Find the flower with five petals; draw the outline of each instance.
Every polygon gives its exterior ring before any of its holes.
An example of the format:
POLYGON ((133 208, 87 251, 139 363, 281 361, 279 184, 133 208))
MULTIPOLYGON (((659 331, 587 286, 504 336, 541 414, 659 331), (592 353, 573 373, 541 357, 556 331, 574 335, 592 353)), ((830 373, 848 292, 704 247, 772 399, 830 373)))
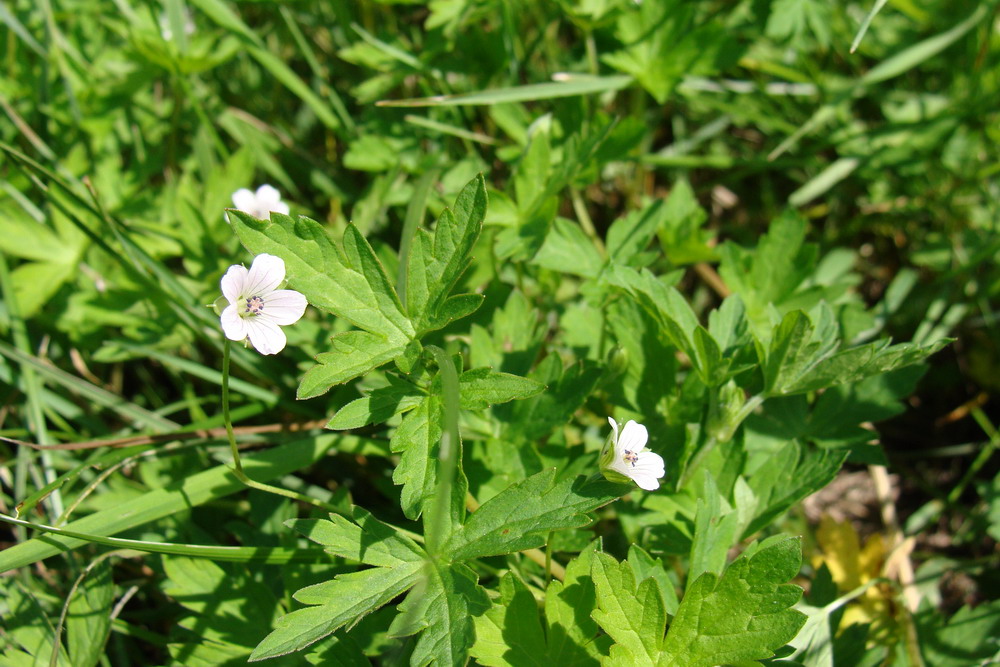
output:
POLYGON ((281 193, 271 185, 266 184, 261 186, 254 192, 243 187, 232 194, 232 200, 235 208, 260 219, 269 219, 271 211, 288 215, 289 207, 287 203, 281 201, 281 193))
POLYGON ((221 326, 227 338, 234 341, 242 341, 248 338, 255 349, 263 355, 275 354, 285 347, 286 337, 279 327, 292 324, 301 318, 307 304, 305 296, 295 290, 277 289, 285 277, 285 266, 283 260, 270 254, 261 254, 256 256, 249 270, 240 264, 231 266, 221 280, 221 290, 229 304, 221 313, 221 326))
POLYGON ((609 421, 613 429, 611 445, 602 452, 600 464, 603 475, 611 481, 622 482, 632 480, 641 488, 648 491, 659 489, 659 479, 665 475, 664 461, 659 455, 645 448, 649 436, 645 427, 629 419, 619 435, 617 422, 609 416, 609 421))

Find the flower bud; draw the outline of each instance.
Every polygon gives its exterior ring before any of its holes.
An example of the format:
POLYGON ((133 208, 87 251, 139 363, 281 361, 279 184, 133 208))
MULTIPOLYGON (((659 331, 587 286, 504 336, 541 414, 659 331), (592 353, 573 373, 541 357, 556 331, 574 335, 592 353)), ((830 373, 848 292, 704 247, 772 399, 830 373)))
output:
POLYGON ((622 346, 617 344, 610 349, 606 355, 605 361, 608 375, 611 377, 616 377, 622 374, 626 371, 628 364, 628 353, 622 346))
POLYGON ((712 402, 708 422, 708 432, 711 437, 715 438, 717 442, 728 442, 732 437, 742 421, 743 415, 741 414, 746 403, 746 397, 744 391, 731 379, 730 381, 718 389, 718 398, 712 402))

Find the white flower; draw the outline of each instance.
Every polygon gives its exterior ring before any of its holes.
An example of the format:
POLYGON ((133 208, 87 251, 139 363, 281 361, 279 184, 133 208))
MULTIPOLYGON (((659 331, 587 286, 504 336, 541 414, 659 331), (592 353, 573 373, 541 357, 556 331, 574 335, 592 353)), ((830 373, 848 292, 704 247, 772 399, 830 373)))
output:
POLYGON ((622 476, 632 480, 641 488, 649 491, 659 489, 659 479, 665 475, 665 465, 661 456, 645 448, 648 437, 646 427, 631 420, 626 423, 619 436, 617 423, 610 416, 608 419, 613 429, 613 447, 605 452, 601 459, 601 466, 605 476, 614 481, 622 476))
POLYGON ((270 254, 261 254, 256 256, 249 271, 242 265, 232 265, 221 280, 221 289, 229 304, 221 314, 221 324, 226 337, 234 341, 241 341, 249 337, 251 343, 258 352, 265 355, 275 354, 283 349, 286 343, 286 337, 279 327, 292 324, 301 318, 307 304, 306 297, 297 291, 276 289, 285 278, 285 266, 283 260, 270 254))
POLYGON ((281 201, 281 195, 277 189, 270 185, 266 184, 259 187, 255 193, 245 188, 238 189, 232 196, 234 207, 259 219, 269 219, 271 211, 288 215, 289 207, 287 203, 281 201))
MULTIPOLYGON (((162 38, 167 41, 173 40, 173 33, 170 24, 169 17, 166 12, 161 12, 159 19, 159 25, 162 38)), ((183 29, 186 36, 192 35, 196 29, 190 9, 185 7, 183 14, 183 29)))

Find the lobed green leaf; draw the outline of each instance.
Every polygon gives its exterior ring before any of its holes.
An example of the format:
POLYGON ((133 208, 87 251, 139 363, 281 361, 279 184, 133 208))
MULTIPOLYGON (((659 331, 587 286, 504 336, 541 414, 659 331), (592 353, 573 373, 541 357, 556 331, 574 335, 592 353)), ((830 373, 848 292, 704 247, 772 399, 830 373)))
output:
POLYGON ((801 596, 800 587, 784 583, 797 574, 801 563, 801 546, 798 538, 778 537, 751 549, 728 567, 721 577, 706 571, 688 589, 682 600, 664 641, 660 664, 664 667, 706 667, 767 659, 795 636, 806 621, 806 615, 791 608, 801 596))
POLYGON ((483 504, 450 539, 445 546, 445 552, 455 561, 511 553, 545 544, 545 534, 555 530, 580 527, 589 523, 588 513, 611 502, 628 491, 628 487, 603 480, 586 482, 582 477, 556 480, 556 469, 549 468, 509 487, 483 504))

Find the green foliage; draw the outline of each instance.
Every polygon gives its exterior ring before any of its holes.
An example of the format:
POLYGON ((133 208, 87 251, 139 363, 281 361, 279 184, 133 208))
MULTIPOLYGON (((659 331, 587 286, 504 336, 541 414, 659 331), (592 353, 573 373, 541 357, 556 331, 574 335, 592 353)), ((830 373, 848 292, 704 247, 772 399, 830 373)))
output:
POLYGON ((923 657, 927 664, 942 665, 942 667, 955 667, 980 661, 988 661, 996 657, 997 649, 994 639, 1000 631, 1000 605, 996 600, 973 608, 968 606, 962 607, 947 620, 927 609, 918 616, 918 628, 922 638, 921 646, 923 657))
POLYGON ((111 630, 111 608, 114 598, 114 586, 112 578, 111 566, 107 560, 101 560, 94 565, 78 589, 75 597, 69 601, 68 614, 66 620, 67 650, 72 664, 90 667, 98 664, 103 653, 105 645, 111 630))
POLYGON ((231 665, 265 659, 276 664, 542 665, 963 664, 995 657, 996 604, 960 608, 937 588, 949 569, 975 599, 996 599, 992 540, 1000 534, 1000 487, 993 459, 1000 443, 989 400, 997 385, 998 203, 997 4, 771 1, 715 4, 645 0, 303 2, 14 0, 0 5, 7 70, 0 92, 0 256, 1 520, 11 528, 1 558, 2 663, 231 665), (906 483, 897 509, 903 528, 853 555, 854 580, 828 564, 798 571, 817 556, 803 502, 855 466, 887 466, 906 483), (287 284, 311 304, 277 356, 226 343, 213 308, 225 269, 263 253, 283 259, 287 284), (606 481, 598 469, 610 418, 642 423, 667 472, 654 493, 606 481), (288 213, 236 210, 234 192, 277 185, 288 213), (917 584, 888 582, 908 557, 919 567, 917 584), (796 610, 799 576, 811 577, 808 621, 796 610), (935 557, 930 527, 950 537, 949 561, 935 557), (218 399, 227 385, 234 443, 218 399))
POLYGON ((592 566, 599 608, 592 614, 594 618, 614 641, 607 664, 634 665, 686 665, 710 667, 717 664, 741 663, 768 658, 794 637, 805 621, 805 615, 790 608, 801 596, 801 588, 785 583, 797 573, 801 560, 799 541, 793 538, 776 538, 751 547, 745 554, 728 566, 721 576, 708 571, 695 579, 683 597, 664 637, 666 611, 656 580, 651 577, 638 581, 629 561, 618 562, 604 554, 596 554, 592 566))
POLYGON ((608 651, 608 637, 598 634, 600 628, 590 615, 596 604, 596 592, 589 570, 598 543, 594 542, 567 565, 564 581, 551 581, 544 590, 544 621, 532 591, 513 573, 506 574, 500 583, 500 601, 493 604, 485 614, 476 618, 476 642, 469 653, 481 664, 491 666, 515 664, 595 666, 608 651))
POLYGON ((582 483, 580 478, 552 486, 553 470, 542 472, 490 500, 471 516, 444 545, 439 555, 433 559, 417 544, 357 507, 353 513, 354 522, 333 514, 329 520, 295 520, 288 524, 325 547, 330 554, 372 566, 368 569, 341 574, 328 581, 299 590, 294 599, 309 606, 279 618, 274 630, 254 650, 249 659, 262 660, 299 650, 360 619, 411 588, 389 632, 399 637, 420 633, 412 660, 417 664, 462 665, 474 640, 473 617, 481 615, 489 606, 487 593, 478 585, 478 576, 463 561, 513 552, 545 543, 544 533, 584 525, 590 521, 586 514, 615 499, 624 490, 607 482, 582 483), (560 509, 553 512, 554 499, 560 509))
POLYGON ((629 489, 603 480, 582 483, 580 478, 565 478, 554 482, 556 471, 550 468, 535 475, 495 496, 476 511, 446 545, 453 558, 468 559, 515 552, 544 544, 546 532, 577 527, 590 523, 587 513, 609 503, 629 489))
POLYGON ((662 665, 712 665, 766 659, 795 636, 805 621, 805 616, 792 608, 801 595, 801 588, 786 582, 797 573, 801 562, 801 548, 798 539, 776 537, 757 545, 727 567, 721 577, 709 572, 702 575, 687 590, 663 643, 662 665))

